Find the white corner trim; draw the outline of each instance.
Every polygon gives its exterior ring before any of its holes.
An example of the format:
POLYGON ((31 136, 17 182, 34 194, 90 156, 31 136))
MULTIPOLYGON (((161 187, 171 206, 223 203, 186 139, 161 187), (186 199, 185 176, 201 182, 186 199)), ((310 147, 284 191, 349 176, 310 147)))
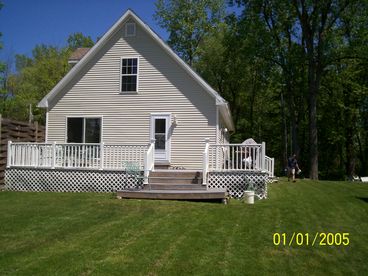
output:
POLYGON ((219 105, 216 105, 216 136, 215 140, 216 139, 215 143, 217 144, 221 144, 219 142, 219 128, 220 130, 219 123, 220 125, 219 119, 220 121, 219 110, 220 109, 219 105))
POLYGON ((48 143, 48 132, 49 116, 49 111, 47 107, 46 112, 46 120, 45 135, 45 143, 48 143))

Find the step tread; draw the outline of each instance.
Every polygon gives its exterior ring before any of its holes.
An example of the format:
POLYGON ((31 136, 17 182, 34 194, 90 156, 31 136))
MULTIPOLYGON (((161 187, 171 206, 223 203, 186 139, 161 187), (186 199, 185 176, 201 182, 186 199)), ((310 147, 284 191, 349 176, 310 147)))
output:
POLYGON ((165 171, 156 171, 150 172, 150 176, 157 177, 161 176, 164 177, 185 177, 202 177, 202 173, 200 172, 196 172, 188 171, 190 172, 180 171, 172 171, 169 170, 165 171))
POLYGON ((201 177, 183 177, 167 176, 150 176, 147 178, 158 179, 175 179, 173 180, 178 179, 191 180, 195 180, 204 179, 201 177))
POLYGON ((206 186, 204 186, 200 184, 146 184, 144 187, 145 190, 158 190, 162 189, 163 190, 206 190, 206 186))

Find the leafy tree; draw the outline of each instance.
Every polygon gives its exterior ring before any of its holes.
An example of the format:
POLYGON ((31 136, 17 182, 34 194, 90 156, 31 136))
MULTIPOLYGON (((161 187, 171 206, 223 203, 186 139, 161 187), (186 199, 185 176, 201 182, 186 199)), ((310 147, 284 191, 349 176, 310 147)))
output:
POLYGON ((83 47, 88 48, 92 47, 95 44, 90 36, 86 36, 79 32, 78 32, 70 35, 69 36, 67 40, 68 46, 71 50, 73 50, 83 47))
MULTIPOLYGON (((244 7, 242 14, 239 18, 240 26, 252 26, 252 31, 245 37, 254 36, 253 40, 257 46, 256 55, 263 59, 272 61, 281 74, 279 81, 281 88, 281 105, 285 106, 289 116, 283 115, 290 123, 292 146, 292 151, 300 152, 304 155, 309 155, 309 176, 314 179, 318 179, 318 158, 319 154, 318 145, 323 143, 319 142, 317 134, 319 130, 318 123, 324 123, 317 111, 320 106, 320 102, 324 95, 320 95, 325 91, 320 87, 326 76, 333 67, 336 60, 343 61, 347 58, 359 58, 356 52, 356 46, 353 42, 348 45, 344 31, 345 25, 344 21, 349 22, 355 43, 357 42, 358 29, 365 30, 361 27, 366 25, 368 15, 364 14, 366 1, 346 1, 330 0, 326 1, 282 0, 266 0, 262 1, 250 0, 238 0, 237 3, 244 7), (350 18, 358 18, 353 23, 350 18), (307 129, 304 122, 308 123, 307 129)), ((284 123, 284 137, 287 137, 287 123, 284 123)))
MULTIPOLYGON (((56 47, 43 45, 37 45, 32 52, 32 58, 22 55, 16 55, 16 66, 18 73, 9 77, 9 89, 12 93, 14 97, 11 99, 12 103, 11 107, 7 115, 13 118, 21 120, 27 120, 29 112, 28 108, 30 104, 35 107, 39 101, 44 97, 69 70, 68 59, 70 52, 68 48, 64 48, 60 49, 56 47)), ((39 109, 35 109, 35 119, 39 121, 44 121, 44 111, 39 109)))
POLYGON ((29 105, 32 105, 34 113, 34 118, 41 122, 45 122, 44 110, 36 108, 37 103, 53 88, 70 69, 68 59, 72 51, 79 47, 92 47, 94 44, 90 36, 85 36, 81 33, 74 33, 68 37, 67 46, 60 48, 52 46, 42 45, 38 45, 33 49, 31 58, 25 55, 16 55, 15 58, 16 73, 8 75, 6 78, 7 87, 4 91, 8 97, 4 97, 1 106, 2 114, 8 117, 21 120, 28 120, 29 112, 29 105))
POLYGON ((158 0, 156 3, 156 10, 154 17, 158 22, 161 27, 166 29, 169 33, 169 38, 168 43, 189 65, 193 65, 198 57, 198 47, 205 37, 207 35, 218 26, 219 23, 223 20, 225 13, 225 7, 224 0, 158 0))

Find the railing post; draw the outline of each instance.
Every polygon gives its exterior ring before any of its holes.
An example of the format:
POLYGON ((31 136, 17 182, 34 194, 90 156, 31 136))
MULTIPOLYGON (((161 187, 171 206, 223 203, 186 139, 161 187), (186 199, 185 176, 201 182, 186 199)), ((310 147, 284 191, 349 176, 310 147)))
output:
POLYGON ((203 185, 207 185, 207 176, 209 164, 208 156, 209 146, 210 139, 209 138, 205 138, 205 149, 203 153, 203 173, 202 171, 203 177, 203 185))
POLYGON ((51 168, 54 169, 55 169, 56 163, 56 142, 55 140, 52 144, 52 164, 51 168))
POLYGON ((148 178, 149 176, 149 172, 154 170, 154 149, 155 139, 151 139, 149 145, 148 149, 146 152, 144 156, 144 179, 143 184, 148 184, 149 182, 148 178))
POLYGON ((266 146, 265 142, 262 142, 261 151, 261 170, 264 171, 265 171, 266 168, 265 167, 266 150, 266 146))
POLYGON ((11 147, 12 141, 8 141, 7 150, 7 168, 10 168, 11 166, 11 155, 12 155, 11 151, 11 147))
POLYGON ((207 169, 206 169, 208 161, 207 158, 207 153, 205 152, 203 152, 203 185, 207 185, 207 169))
POLYGON ((143 184, 148 184, 149 169, 148 168, 149 163, 148 160, 149 156, 149 152, 151 148, 150 146, 144 156, 144 177, 143 184))
POLYGON ((271 165, 271 177, 274 177, 274 158, 270 159, 272 160, 271 165))
POLYGON ((100 170, 103 170, 104 168, 104 147, 105 143, 103 142, 101 142, 100 145, 100 170))
POLYGON ((155 157, 155 143, 156 139, 151 139, 150 141, 150 145, 152 148, 151 158, 152 166, 152 171, 154 171, 155 157))

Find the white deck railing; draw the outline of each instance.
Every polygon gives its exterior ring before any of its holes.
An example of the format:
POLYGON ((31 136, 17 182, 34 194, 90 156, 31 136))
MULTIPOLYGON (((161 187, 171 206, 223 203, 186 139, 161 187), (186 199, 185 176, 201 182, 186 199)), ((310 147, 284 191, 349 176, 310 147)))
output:
MULTIPOLYGON (((101 144, 57 144, 52 144, 52 149, 51 153, 54 160, 54 164, 50 167, 55 168, 76 168, 93 169, 97 169, 101 168, 101 144)), ((13 144, 14 148, 18 147, 18 144, 13 144)), ((13 160, 17 162, 17 159, 13 160)), ((43 156, 38 156, 41 158, 43 156)))
POLYGON ((125 170, 128 163, 134 162, 141 170, 148 171, 152 170, 154 166, 154 149, 152 143, 148 145, 128 145, 106 144, 102 143, 98 144, 83 144, 61 143, 13 143, 9 141, 8 146, 8 154, 7 167, 57 168, 84 169, 119 170, 125 170))
POLYGON ((134 162, 139 165, 140 170, 144 170, 144 159, 148 149, 147 145, 116 145, 104 144, 104 168, 119 170, 125 169, 127 162, 134 162))
POLYGON ((249 145, 239 144, 216 144, 214 145, 209 145, 209 170, 223 171, 244 170, 263 170, 262 149, 262 144, 253 144, 249 145))
POLYGON ((264 142, 260 144, 210 144, 207 139, 205 149, 203 153, 203 183, 206 184, 207 174, 210 171, 266 171, 272 178, 274 175, 274 159, 266 156, 265 154, 266 146, 264 142))

